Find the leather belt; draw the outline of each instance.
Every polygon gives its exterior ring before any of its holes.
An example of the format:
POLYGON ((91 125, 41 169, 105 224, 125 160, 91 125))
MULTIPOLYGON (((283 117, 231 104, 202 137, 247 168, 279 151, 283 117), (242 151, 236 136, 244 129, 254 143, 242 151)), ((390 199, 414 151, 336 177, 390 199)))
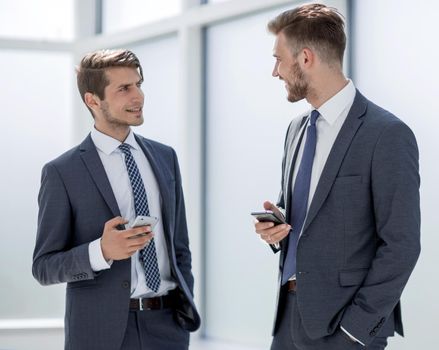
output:
POLYGON ((154 310, 158 310, 168 308, 172 308, 176 306, 176 298, 172 295, 168 294, 163 296, 148 298, 130 299, 130 309, 131 311, 154 310))
POLYGON ((292 292, 290 291, 296 292, 297 288, 296 280, 289 280, 286 285, 287 287, 288 292, 292 292))

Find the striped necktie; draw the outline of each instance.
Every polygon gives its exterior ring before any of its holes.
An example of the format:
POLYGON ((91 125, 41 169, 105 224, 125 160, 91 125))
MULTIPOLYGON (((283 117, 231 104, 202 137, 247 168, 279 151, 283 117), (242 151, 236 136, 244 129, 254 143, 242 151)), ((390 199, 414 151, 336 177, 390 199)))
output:
MULTIPOLYGON (((120 144, 119 149, 125 154, 125 162, 132 188, 134 199, 134 203, 136 215, 140 215, 149 216, 149 211, 148 202, 145 188, 136 163, 131 152, 129 144, 120 144)), ((146 283, 147 287, 156 293, 159 289, 161 280, 160 279, 160 274, 158 266, 157 257, 154 239, 152 239, 147 246, 139 251, 139 258, 144 268, 146 283)))

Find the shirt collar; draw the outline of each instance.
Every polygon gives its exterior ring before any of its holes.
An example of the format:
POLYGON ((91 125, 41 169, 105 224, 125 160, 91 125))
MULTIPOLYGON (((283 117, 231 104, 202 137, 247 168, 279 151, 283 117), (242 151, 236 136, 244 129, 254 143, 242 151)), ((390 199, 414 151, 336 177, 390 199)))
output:
MULTIPOLYGON (((91 137, 96 147, 105 154, 109 155, 118 149, 119 145, 121 145, 120 141, 97 130, 94 126, 91 132, 91 137)), ((139 146, 135 139, 134 134, 131 129, 124 143, 129 144, 133 148, 138 150, 139 146)))
POLYGON ((348 84, 336 94, 323 104, 318 110, 322 118, 323 118, 331 125, 340 117, 345 109, 351 106, 355 97, 356 91, 353 83, 349 78, 348 84))

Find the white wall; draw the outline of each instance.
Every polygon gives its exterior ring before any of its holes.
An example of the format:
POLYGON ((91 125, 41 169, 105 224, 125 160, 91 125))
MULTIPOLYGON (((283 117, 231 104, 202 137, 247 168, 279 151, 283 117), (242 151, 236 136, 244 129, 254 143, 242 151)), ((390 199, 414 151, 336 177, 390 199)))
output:
POLYGON ((353 67, 353 77, 358 88, 371 100, 394 113, 409 125, 416 134, 420 152, 422 234, 422 251, 420 259, 403 295, 402 302, 403 316, 406 333, 405 339, 396 336, 390 343, 389 350, 432 349, 437 342, 436 328, 438 324, 439 304, 437 297, 439 282, 437 271, 439 265, 437 223, 437 206, 439 202, 439 189, 437 183, 439 176, 438 158, 439 140, 438 136, 439 122, 436 104, 439 97, 438 81, 439 77, 439 49, 437 43, 437 13, 439 13, 439 2, 432 0, 425 0, 417 2, 394 0, 372 0, 364 1, 356 0, 354 4, 352 23, 353 67))

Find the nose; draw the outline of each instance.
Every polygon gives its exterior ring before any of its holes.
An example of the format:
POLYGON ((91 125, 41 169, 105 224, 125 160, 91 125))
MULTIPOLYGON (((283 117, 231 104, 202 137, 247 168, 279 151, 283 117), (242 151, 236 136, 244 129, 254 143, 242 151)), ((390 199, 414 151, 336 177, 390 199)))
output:
POLYGON ((278 71, 278 62, 276 62, 273 69, 272 74, 273 77, 277 77, 279 76, 278 71))
POLYGON ((141 88, 142 87, 136 87, 135 91, 133 95, 133 99, 136 100, 138 100, 143 101, 144 97, 144 94, 141 88))

